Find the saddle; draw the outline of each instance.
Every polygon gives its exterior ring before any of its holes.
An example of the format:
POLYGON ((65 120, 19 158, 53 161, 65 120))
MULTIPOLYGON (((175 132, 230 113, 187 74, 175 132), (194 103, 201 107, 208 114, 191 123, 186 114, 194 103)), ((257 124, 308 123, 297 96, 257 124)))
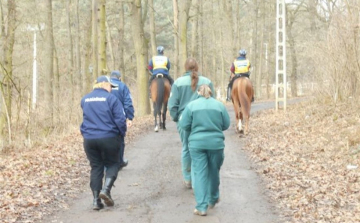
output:
POLYGON ((237 78, 244 77, 245 77, 249 78, 250 74, 248 73, 239 73, 241 74, 236 74, 232 79, 230 83, 230 84, 231 89, 234 82, 237 78))

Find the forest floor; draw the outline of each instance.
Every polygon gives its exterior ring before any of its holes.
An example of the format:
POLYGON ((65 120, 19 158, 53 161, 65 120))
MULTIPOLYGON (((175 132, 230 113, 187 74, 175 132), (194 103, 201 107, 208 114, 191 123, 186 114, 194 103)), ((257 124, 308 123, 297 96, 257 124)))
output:
MULTIPOLYGON (((284 222, 360 222, 360 158, 360 105, 359 101, 349 99, 346 103, 339 103, 335 105, 324 101, 308 100, 287 106, 286 112, 281 110, 276 111, 272 108, 254 112, 250 120, 250 133, 245 137, 234 137, 234 132, 229 132, 231 140, 239 140, 239 145, 244 145, 240 148, 247 156, 253 169, 258 173, 272 205, 276 206, 276 211, 284 222)), ((74 133, 54 143, 26 150, 8 152, 0 155, 0 218, 2 222, 37 222, 60 210, 69 209, 73 200, 89 190, 88 183, 89 165, 83 150, 81 136, 77 130, 74 133)), ((147 134, 151 130, 153 119, 149 116, 142 118, 135 119, 132 128, 127 134, 126 143, 130 144, 147 134)), ((230 172, 231 166, 226 166, 222 173, 226 180, 234 178, 234 172, 230 172)), ((253 107, 266 103, 274 102, 254 102, 253 107)), ((231 156, 225 156, 225 165, 227 160, 231 160, 231 156)), ((227 104, 230 110, 232 104, 227 104)), ((139 185, 130 185, 134 187, 139 185)))

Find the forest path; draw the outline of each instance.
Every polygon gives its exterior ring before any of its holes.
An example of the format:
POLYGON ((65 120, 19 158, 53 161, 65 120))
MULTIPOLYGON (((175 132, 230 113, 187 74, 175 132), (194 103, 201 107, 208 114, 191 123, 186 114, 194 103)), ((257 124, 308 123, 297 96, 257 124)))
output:
MULTIPOLYGON (((43 222, 82 223, 97 222, 154 223, 215 222, 267 223, 280 221, 278 215, 274 212, 275 208, 267 201, 266 192, 258 176, 252 169, 252 165, 243 150, 244 140, 235 133, 235 117, 232 105, 228 102, 227 107, 231 120, 231 127, 225 133, 225 159, 220 173, 221 179, 220 192, 221 202, 213 209, 209 209, 207 217, 193 216, 193 210, 195 206, 195 201, 192 191, 183 187, 182 181, 180 160, 181 150, 181 142, 174 122, 168 119, 167 130, 156 133, 152 131, 147 132, 137 137, 135 141, 126 146, 126 157, 129 161, 129 165, 120 171, 111 193, 115 203, 115 207, 107 207, 100 211, 92 211, 92 195, 87 183, 88 190, 71 202, 69 209, 60 211, 44 218, 43 222)), ((274 102, 252 103, 252 113, 262 109, 274 107, 274 102)))

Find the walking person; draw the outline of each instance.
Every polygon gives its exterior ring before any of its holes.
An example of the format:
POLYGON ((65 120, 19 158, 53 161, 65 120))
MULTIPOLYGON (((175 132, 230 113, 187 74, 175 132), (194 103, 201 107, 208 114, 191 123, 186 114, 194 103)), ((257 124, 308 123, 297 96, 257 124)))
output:
POLYGON ((112 88, 116 86, 110 82, 110 78, 106 76, 99 76, 95 84, 93 91, 83 97, 81 101, 81 107, 83 111, 83 121, 80 127, 80 130, 83 137, 83 144, 85 152, 90 163, 91 170, 90 175, 90 185, 93 195, 93 210, 99 210, 105 207, 101 200, 102 198, 107 206, 113 206, 114 202, 110 193, 112 187, 118 175, 119 163, 120 144, 126 133, 127 128, 126 123, 126 119, 123 106, 119 100, 114 95, 110 93, 112 88), (104 186, 102 186, 104 175, 104 167, 105 169, 105 179, 104 186))
POLYGON ((179 127, 185 131, 189 131, 190 133, 188 141, 192 164, 191 166, 195 183, 195 188, 194 188, 196 204, 194 214, 203 216, 207 215, 207 208, 213 208, 219 201, 220 169, 223 163, 224 157, 225 137, 223 133, 230 125, 230 117, 224 105, 219 101, 211 97, 212 91, 208 85, 201 85, 198 90, 199 98, 189 103, 188 103, 179 120, 179 127))
POLYGON ((188 103, 193 100, 197 98, 197 90, 198 86, 205 84, 209 85, 213 93, 214 91, 213 84, 208 78, 201 76, 198 72, 198 65, 197 61, 193 58, 188 58, 185 63, 185 68, 186 72, 180 77, 175 81, 171 89, 170 97, 168 102, 168 106, 172 120, 177 123, 177 129, 179 133, 182 144, 181 161, 181 165, 184 185, 188 188, 192 188, 191 165, 191 159, 189 151, 188 143, 188 139, 190 132, 182 129, 179 127, 178 122, 180 116, 188 103))
MULTIPOLYGON (((127 126, 128 128, 132 126, 132 121, 134 117, 134 109, 132 101, 132 98, 129 89, 121 80, 121 75, 120 71, 116 70, 115 70, 111 72, 110 79, 111 77, 111 82, 115 84, 117 86, 113 88, 112 89, 111 93, 117 97, 121 102, 124 108, 125 114, 127 121, 127 126)), ((128 160, 124 158, 125 142, 123 138, 120 148, 119 169, 120 170, 128 165, 128 160)))

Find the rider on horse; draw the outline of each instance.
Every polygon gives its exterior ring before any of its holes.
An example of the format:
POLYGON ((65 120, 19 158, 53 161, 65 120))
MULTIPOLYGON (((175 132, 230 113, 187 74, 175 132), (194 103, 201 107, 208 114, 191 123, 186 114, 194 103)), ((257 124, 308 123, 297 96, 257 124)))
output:
POLYGON ((170 62, 168 58, 169 57, 164 56, 164 47, 162 46, 158 46, 157 49, 158 55, 153 57, 152 58, 149 62, 148 69, 151 73, 152 75, 149 81, 149 88, 150 86, 152 81, 156 76, 158 74, 163 74, 169 81, 171 86, 173 84, 174 80, 170 77, 169 73, 170 67, 170 62))
MULTIPOLYGON (((228 86, 227 95, 226 101, 230 101, 230 99, 231 91, 234 80, 238 77, 244 77, 244 76, 249 78, 250 74, 250 69, 251 65, 248 59, 246 59, 246 53, 247 53, 245 49, 241 49, 239 52, 239 57, 236 58, 232 64, 231 69, 230 68, 231 73, 229 82, 228 86)), ((254 100, 254 96, 252 100, 253 102, 254 100)))

